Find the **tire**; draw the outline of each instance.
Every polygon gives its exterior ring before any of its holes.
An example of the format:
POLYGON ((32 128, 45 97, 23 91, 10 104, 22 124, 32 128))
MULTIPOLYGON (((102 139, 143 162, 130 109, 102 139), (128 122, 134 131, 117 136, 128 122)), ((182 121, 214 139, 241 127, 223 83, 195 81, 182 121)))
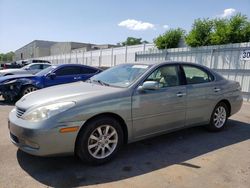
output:
POLYGON ((229 116, 229 112, 228 108, 226 104, 222 102, 221 102, 217 104, 214 109, 210 119, 210 124, 206 127, 211 131, 216 132, 221 130, 225 128, 226 126, 227 120, 229 116))
POLYGON ((22 89, 21 96, 19 97, 22 97, 27 94, 37 90, 37 88, 31 85, 27 86, 22 89))
POLYGON ((15 97, 11 97, 6 95, 2 95, 3 98, 5 102, 9 103, 13 103, 17 101, 17 98, 15 97))
POLYGON ((117 153, 120 149, 123 144, 124 136, 123 131, 119 122, 115 118, 109 117, 104 117, 104 116, 95 119, 87 123, 84 127, 79 133, 76 144, 76 154, 83 162, 88 163, 94 165, 99 165, 107 162, 111 160, 117 153), (107 131, 107 135, 106 132, 104 132, 107 131))

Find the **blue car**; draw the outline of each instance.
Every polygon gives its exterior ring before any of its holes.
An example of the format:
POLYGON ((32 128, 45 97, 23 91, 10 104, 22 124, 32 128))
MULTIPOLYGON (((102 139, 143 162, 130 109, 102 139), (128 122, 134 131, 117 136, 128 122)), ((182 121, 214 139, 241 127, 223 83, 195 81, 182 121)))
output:
POLYGON ((17 75, 1 77, 0 80, 0 94, 5 100, 10 101, 14 101, 29 93, 39 89, 56 85, 69 83, 79 81, 85 81, 96 74, 100 73, 103 70, 85 65, 75 64, 63 64, 61 65, 53 65, 41 71, 34 75, 17 75))

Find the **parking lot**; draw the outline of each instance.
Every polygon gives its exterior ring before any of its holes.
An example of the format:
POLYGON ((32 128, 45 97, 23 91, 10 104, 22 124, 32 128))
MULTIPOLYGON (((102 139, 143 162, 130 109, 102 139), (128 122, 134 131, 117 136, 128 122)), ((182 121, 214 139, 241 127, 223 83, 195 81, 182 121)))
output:
POLYGON ((239 113, 230 118, 228 122, 228 126, 224 131, 217 133, 212 133, 208 132, 202 127, 191 128, 135 143, 125 146, 118 156, 114 160, 107 164, 100 166, 90 166, 83 164, 73 157, 62 157, 44 158, 32 156, 24 153, 16 148, 9 140, 9 135, 7 125, 7 118, 9 113, 13 106, 5 103, 0 99, 0 187, 61 187, 84 186, 115 187, 249 187, 250 183, 250 103, 245 103, 239 113))

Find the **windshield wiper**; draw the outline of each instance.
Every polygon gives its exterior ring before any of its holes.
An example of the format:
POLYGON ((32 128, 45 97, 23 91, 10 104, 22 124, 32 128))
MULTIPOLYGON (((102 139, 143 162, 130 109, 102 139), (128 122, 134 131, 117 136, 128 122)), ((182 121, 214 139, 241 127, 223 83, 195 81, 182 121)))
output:
POLYGON ((99 83, 100 85, 109 86, 111 86, 109 84, 100 80, 91 80, 89 81, 93 82, 91 81, 99 83))

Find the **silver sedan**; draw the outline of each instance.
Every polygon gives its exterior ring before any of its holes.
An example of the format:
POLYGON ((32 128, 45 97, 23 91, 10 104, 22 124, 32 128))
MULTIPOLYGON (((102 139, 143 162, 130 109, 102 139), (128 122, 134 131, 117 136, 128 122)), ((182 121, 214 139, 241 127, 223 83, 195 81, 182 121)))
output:
POLYGON ((21 68, 9 69, 0 70, 0 76, 7 76, 14 75, 18 75, 23 74, 21 75, 28 74, 34 74, 39 72, 44 69, 45 69, 52 65, 48 63, 33 63, 29 64, 21 68))
POLYGON ((212 131, 219 131, 226 127, 227 118, 240 110, 242 103, 241 86, 236 82, 227 80, 215 72, 203 66, 197 64, 181 62, 166 62, 151 65, 147 64, 124 64, 109 69, 93 77, 86 82, 80 82, 52 87, 37 91, 26 95, 17 102, 15 108, 9 113, 9 128, 11 141, 22 150, 33 155, 44 156, 67 154, 77 154, 83 161, 96 164, 100 164, 108 161, 117 153, 123 144, 133 142, 168 132, 192 126, 205 126, 212 131))

